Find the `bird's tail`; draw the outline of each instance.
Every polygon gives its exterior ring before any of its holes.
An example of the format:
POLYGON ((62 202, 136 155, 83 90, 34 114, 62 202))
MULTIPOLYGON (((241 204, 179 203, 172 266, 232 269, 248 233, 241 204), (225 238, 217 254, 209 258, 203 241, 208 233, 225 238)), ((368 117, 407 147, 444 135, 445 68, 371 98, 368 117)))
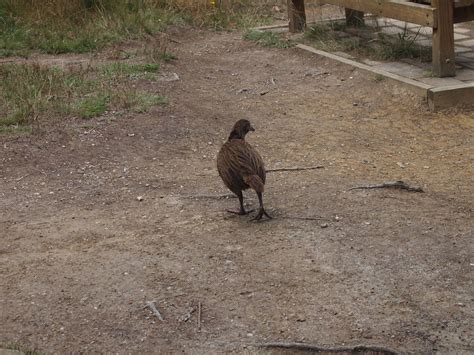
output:
POLYGON ((248 176, 244 176, 244 182, 257 192, 259 192, 263 193, 264 191, 264 184, 261 178, 257 175, 246 175, 248 176))

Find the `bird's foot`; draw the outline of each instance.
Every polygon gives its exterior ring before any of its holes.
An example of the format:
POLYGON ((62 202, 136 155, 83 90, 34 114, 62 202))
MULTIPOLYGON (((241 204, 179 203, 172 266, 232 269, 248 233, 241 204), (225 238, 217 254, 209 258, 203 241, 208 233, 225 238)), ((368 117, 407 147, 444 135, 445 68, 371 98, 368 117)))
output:
POLYGON ((246 215, 256 210, 253 209, 251 210, 246 210, 248 211, 243 210, 235 211, 231 210, 227 210, 228 214, 229 213, 240 215, 246 215))
POLYGON ((262 208, 261 207, 258 213, 252 220, 261 220, 263 216, 265 216, 269 219, 273 219, 272 218, 269 214, 268 216, 268 213, 262 208))

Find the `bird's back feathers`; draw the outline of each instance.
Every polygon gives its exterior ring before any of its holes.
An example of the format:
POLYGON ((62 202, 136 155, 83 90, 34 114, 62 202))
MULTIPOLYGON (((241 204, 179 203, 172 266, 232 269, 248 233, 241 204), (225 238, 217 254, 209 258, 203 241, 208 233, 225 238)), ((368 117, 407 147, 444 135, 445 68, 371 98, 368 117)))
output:
POLYGON ((266 177, 263 159, 255 149, 243 139, 229 139, 223 146, 219 152, 217 159, 217 166, 219 174, 228 188, 235 193, 237 193, 250 187, 259 192, 263 192, 266 177))

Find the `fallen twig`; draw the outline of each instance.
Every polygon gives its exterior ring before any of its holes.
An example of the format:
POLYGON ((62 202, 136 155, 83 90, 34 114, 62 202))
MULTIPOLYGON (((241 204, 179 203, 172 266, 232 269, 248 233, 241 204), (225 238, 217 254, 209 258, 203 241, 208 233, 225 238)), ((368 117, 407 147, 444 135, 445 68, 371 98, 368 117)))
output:
POLYGON ((312 170, 321 169, 325 167, 323 166, 314 166, 310 167, 302 167, 286 168, 282 168, 268 169, 266 170, 267 174, 269 172, 288 171, 297 171, 312 170))
POLYGON ((403 189, 408 191, 417 192, 424 192, 424 191, 421 187, 417 186, 411 186, 407 183, 403 181, 399 180, 400 181, 387 182, 380 184, 375 184, 360 186, 356 186, 348 189, 348 191, 356 189, 369 189, 384 188, 403 189))
POLYGON ((198 302, 198 320, 197 318, 198 326, 198 331, 202 330, 201 329, 201 323, 202 311, 202 307, 201 302, 198 302))
POLYGON ((233 198, 237 198, 237 196, 233 194, 226 194, 224 195, 193 195, 183 196, 179 196, 180 198, 189 199, 222 199, 233 198))
POLYGON ((295 219, 296 220, 308 220, 315 221, 328 220, 327 218, 321 217, 308 217, 290 216, 278 216, 275 218, 282 219, 286 219, 291 220, 295 219))
POLYGON ((164 319, 159 311, 155 305, 155 302, 153 301, 148 301, 147 303, 146 301, 146 306, 144 308, 148 307, 160 321, 164 321, 164 319))
POLYGON ((318 346, 302 343, 270 342, 272 343, 266 343, 256 344, 255 346, 259 347, 272 348, 279 348, 299 350, 317 352, 327 352, 340 353, 345 352, 356 353, 369 351, 374 352, 379 352, 383 354, 392 355, 398 355, 398 352, 388 348, 379 346, 371 346, 359 345, 351 347, 349 346, 338 346, 334 347, 318 346))
POLYGON ((16 179, 15 181, 18 182, 25 178, 26 177, 30 175, 28 174, 23 176, 22 176, 16 179))

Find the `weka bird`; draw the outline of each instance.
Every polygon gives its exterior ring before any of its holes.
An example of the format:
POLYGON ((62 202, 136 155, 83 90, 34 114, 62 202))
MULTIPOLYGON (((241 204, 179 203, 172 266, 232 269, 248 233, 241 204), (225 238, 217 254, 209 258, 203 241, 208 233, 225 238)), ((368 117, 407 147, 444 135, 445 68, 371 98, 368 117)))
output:
POLYGON ((266 178, 266 174, 263 160, 257 151, 249 144, 245 140, 246 134, 250 131, 255 131, 248 120, 242 119, 236 122, 230 134, 228 139, 219 152, 217 158, 217 168, 220 176, 226 185, 232 192, 238 196, 240 204, 240 212, 228 211, 242 215, 247 214, 244 207, 242 191, 251 188, 255 190, 259 200, 260 208, 254 220, 260 220, 264 214, 269 219, 273 218, 268 215, 263 206, 263 200, 262 195, 264 191, 264 186, 266 178))

